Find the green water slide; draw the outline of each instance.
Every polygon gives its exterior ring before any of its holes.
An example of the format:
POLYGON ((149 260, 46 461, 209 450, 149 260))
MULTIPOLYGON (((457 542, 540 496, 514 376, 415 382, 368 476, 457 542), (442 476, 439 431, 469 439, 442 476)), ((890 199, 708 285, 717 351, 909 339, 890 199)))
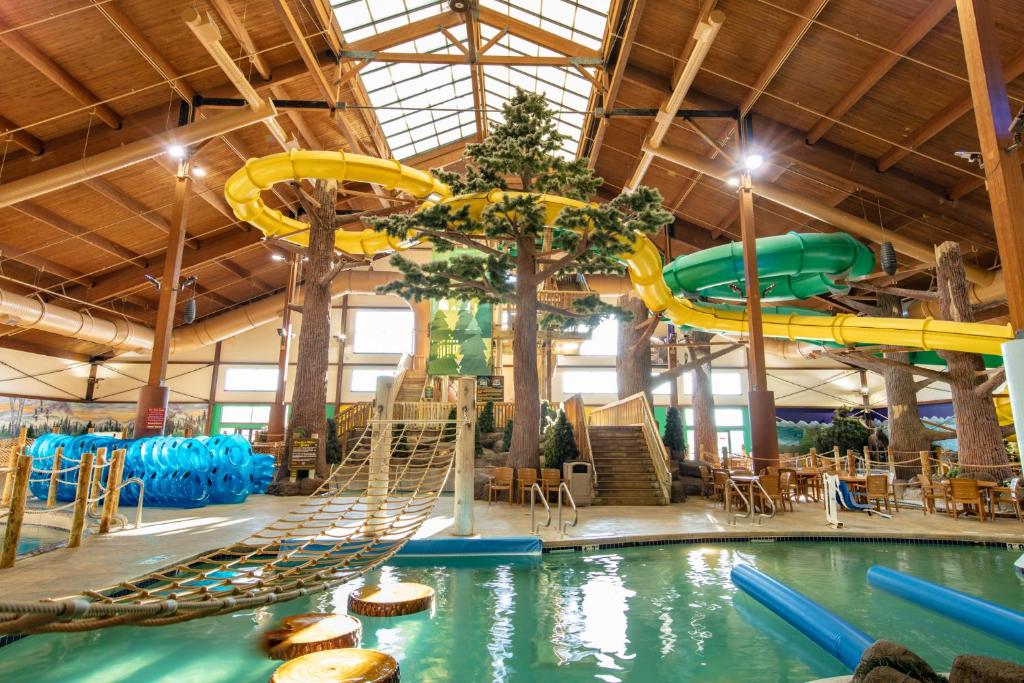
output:
MULTIPOLYGON (((830 293, 847 293, 850 288, 836 281, 842 278, 862 276, 872 272, 876 263, 872 250, 846 233, 806 234, 791 232, 784 235, 756 239, 759 281, 763 301, 767 303, 809 298, 830 293)), ((741 242, 734 242, 679 257, 663 267, 663 276, 670 290, 677 295, 742 302, 746 299, 741 242)))

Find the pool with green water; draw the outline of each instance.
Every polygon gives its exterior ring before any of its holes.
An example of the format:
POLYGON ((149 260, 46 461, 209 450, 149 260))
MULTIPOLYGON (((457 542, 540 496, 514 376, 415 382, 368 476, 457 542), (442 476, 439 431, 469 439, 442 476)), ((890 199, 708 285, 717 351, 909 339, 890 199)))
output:
MULTIPOLYGON (((36 525, 23 525, 16 551, 16 556, 25 556, 43 550, 53 549, 66 543, 68 532, 55 528, 36 525)), ((3 536, 6 531, 6 525, 0 525, 0 548, 3 544, 3 536)))
MULTIPOLYGON (((418 581, 437 588, 434 611, 395 619, 364 618, 364 646, 389 652, 401 661, 402 681, 513 682, 634 681, 803 681, 846 673, 844 667, 730 583, 729 572, 736 563, 749 563, 789 584, 873 636, 901 641, 945 671, 955 656, 965 651, 1024 662, 1023 651, 870 588, 864 576, 871 564, 884 565, 1019 609, 1024 605, 1024 584, 1013 572, 1015 553, 995 548, 902 544, 778 542, 656 546, 546 555, 538 561, 459 560, 442 566, 405 560, 367 575, 365 582, 418 581)), ((0 681, 111 683, 116 681, 226 683, 267 681, 277 663, 266 659, 259 650, 260 635, 285 615, 313 611, 345 611, 346 595, 359 581, 320 595, 262 609, 157 628, 124 627, 80 634, 31 636, 0 649, 0 681)))

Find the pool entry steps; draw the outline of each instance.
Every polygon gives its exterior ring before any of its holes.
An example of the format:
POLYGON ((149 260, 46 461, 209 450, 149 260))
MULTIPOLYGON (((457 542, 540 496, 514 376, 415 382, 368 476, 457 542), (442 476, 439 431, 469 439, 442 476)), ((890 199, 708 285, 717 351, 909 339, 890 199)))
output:
POLYGON ((312 495, 300 502, 291 512, 237 544, 206 553, 190 561, 163 568, 148 575, 70 598, 19 603, 14 595, 0 599, 0 633, 16 634, 81 631, 126 624, 161 625, 253 608, 315 593, 346 583, 388 560, 412 537, 431 514, 453 461, 457 440, 473 437, 461 421, 455 426, 443 420, 405 421, 373 420, 354 449, 372 454, 356 463, 342 462, 312 495), (399 444, 402 448, 401 457, 391 457, 399 444))
MULTIPOLYGON (((955 660, 949 679, 938 675, 925 662, 901 645, 889 641, 877 640, 783 583, 747 564, 740 564, 731 569, 730 578, 735 585, 799 631, 862 678, 875 667, 887 667, 903 675, 905 681, 974 681, 978 670, 1008 672, 1024 677, 1024 666, 979 656, 962 655, 955 660)), ((1024 647, 1024 613, 885 567, 873 566, 867 570, 867 582, 873 586, 991 635, 1024 647)))

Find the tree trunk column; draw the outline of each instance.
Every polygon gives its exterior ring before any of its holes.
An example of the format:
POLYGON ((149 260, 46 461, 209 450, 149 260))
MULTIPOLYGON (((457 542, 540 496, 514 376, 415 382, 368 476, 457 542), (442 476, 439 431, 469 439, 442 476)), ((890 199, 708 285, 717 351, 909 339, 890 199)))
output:
POLYGON ((147 384, 140 390, 134 428, 134 438, 163 435, 165 425, 169 391, 164 384, 173 331, 182 258, 185 239, 191 186, 190 164, 187 158, 181 161, 175 184, 173 205, 162 279, 160 283, 159 300, 147 384))
POLYGON ((645 330, 650 315, 646 305, 634 292, 619 297, 617 305, 632 314, 632 320, 618 322, 618 352, 616 358, 618 393, 620 399, 642 392, 647 396, 648 403, 653 407, 651 380, 652 370, 650 336, 645 330))
MULTIPOLYGON (((979 354, 943 351, 939 353, 947 361, 958 438, 959 460, 962 469, 970 471, 972 465, 1008 465, 1008 460, 991 392, 979 396, 974 389, 984 377, 984 364, 979 354)), ((935 248, 936 257, 939 301, 943 317, 950 321, 970 323, 974 322, 960 248, 956 242, 945 242, 935 248)), ((986 467, 977 471, 985 477, 999 479, 1009 476, 1009 468, 986 467)))
MULTIPOLYGON (((715 404, 711 381, 711 366, 709 362, 696 364, 693 370, 692 397, 695 458, 702 459, 705 452, 711 454, 717 463, 719 458, 715 420, 715 404)), ((710 354, 710 347, 695 345, 690 347, 691 363, 710 354)), ((713 337, 712 333, 695 331, 690 333, 690 340, 696 344, 709 342, 713 337)))
MULTIPOLYGON (((888 406, 889 436, 890 451, 897 461, 912 459, 913 455, 921 451, 930 449, 931 438, 920 418, 916 382, 911 372, 896 366, 886 365, 882 368, 888 406)), ((902 312, 899 298, 891 294, 879 294, 877 300, 878 306, 890 317, 901 318, 902 312)), ((897 476, 904 479, 911 479, 917 472, 917 467, 913 465, 906 465, 897 468, 897 476)), ((905 352, 886 352, 883 357, 903 363, 910 363, 910 354, 905 352)))
POLYGON ((532 237, 525 240, 519 240, 517 245, 516 292, 516 313, 513 340, 513 383, 516 406, 509 460, 511 467, 537 467, 539 463, 540 414, 539 383, 537 369, 537 334, 538 328, 537 309, 535 248, 532 237))

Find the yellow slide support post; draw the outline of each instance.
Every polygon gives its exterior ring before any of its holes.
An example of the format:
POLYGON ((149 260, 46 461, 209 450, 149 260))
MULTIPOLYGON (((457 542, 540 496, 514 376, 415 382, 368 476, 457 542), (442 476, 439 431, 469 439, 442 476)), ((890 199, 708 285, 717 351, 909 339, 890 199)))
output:
MULTIPOLYGON (((389 160, 342 152, 294 150, 247 161, 225 184, 225 195, 236 216, 258 228, 269 237, 276 237, 306 245, 308 226, 264 205, 260 193, 278 182, 318 179, 371 183, 405 192, 425 202, 420 208, 441 202, 451 204, 453 208, 469 207, 471 216, 478 217, 487 206, 501 201, 507 194, 501 191, 452 197, 449 189, 430 174, 389 160)), ((1011 326, 956 323, 929 318, 915 319, 859 317, 853 315, 817 316, 763 314, 764 335, 776 337, 834 342, 842 344, 887 344, 927 350, 942 350, 1002 355, 1001 344, 1014 338, 1011 326)), ((713 331, 735 333, 747 333, 746 313, 697 304, 673 296, 662 275, 662 257, 652 242, 639 234, 623 258, 638 294, 653 312, 666 315, 673 323, 713 331)), ((349 253, 370 255, 383 251, 405 249, 419 237, 413 234, 405 242, 367 228, 361 231, 338 231, 335 247, 349 253)), ((547 221, 551 224, 564 208, 585 206, 582 202, 552 195, 535 195, 545 208, 547 221)))

